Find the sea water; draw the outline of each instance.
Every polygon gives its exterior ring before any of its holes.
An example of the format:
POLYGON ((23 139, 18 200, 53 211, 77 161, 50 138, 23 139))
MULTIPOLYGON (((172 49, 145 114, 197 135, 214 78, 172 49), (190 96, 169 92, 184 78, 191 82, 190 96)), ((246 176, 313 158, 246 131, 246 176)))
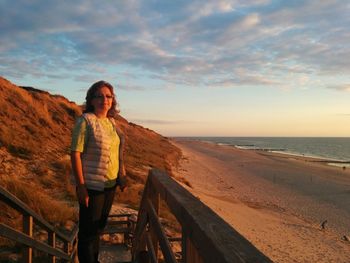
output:
POLYGON ((205 141, 219 144, 230 145, 238 148, 245 149, 266 150, 264 151, 278 152, 295 155, 311 157, 324 159, 332 161, 350 162, 350 137, 183 137, 180 139, 205 141))

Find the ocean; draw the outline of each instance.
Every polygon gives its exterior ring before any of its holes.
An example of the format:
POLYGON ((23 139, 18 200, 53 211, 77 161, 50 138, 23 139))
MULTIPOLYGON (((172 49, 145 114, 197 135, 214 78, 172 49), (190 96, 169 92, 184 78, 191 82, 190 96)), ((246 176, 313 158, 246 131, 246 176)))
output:
POLYGON ((294 155, 318 158, 337 162, 348 162, 350 165, 350 137, 181 137, 181 140, 196 140, 210 142, 218 144, 229 145, 243 149, 265 150, 266 151, 277 152, 294 155))

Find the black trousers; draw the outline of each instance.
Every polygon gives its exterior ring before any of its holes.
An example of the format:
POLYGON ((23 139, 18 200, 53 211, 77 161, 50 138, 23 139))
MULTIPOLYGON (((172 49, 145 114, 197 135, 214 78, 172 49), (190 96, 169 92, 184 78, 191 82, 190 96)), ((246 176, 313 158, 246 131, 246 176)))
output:
POLYGON ((110 212, 112 206, 115 193, 116 187, 111 188, 107 188, 103 191, 88 190, 89 199, 89 203, 88 207, 80 204, 79 215, 78 249, 78 257, 80 263, 98 263, 99 247, 100 235, 106 225, 108 216, 110 212))

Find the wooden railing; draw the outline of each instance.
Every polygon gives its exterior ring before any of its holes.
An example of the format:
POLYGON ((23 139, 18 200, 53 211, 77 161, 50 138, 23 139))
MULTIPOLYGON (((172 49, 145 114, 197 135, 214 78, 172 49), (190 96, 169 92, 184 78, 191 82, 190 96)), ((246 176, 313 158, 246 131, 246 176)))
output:
MULTIPOLYGON (((129 246, 132 239, 131 249, 133 262, 158 262, 160 257, 159 248, 162 253, 164 261, 170 263, 178 262, 176 258, 170 243, 174 241, 181 241, 181 263, 210 263, 247 262, 273 262, 263 254, 221 218, 184 188, 163 172, 158 170, 151 170, 146 183, 137 219, 136 227, 130 214, 116 215, 111 215, 109 224, 103 233, 124 233, 124 243, 129 246), (161 198, 181 225, 182 231, 180 239, 167 237, 160 221, 159 214, 161 198)), ((0 222, 0 236, 10 239, 24 245, 22 262, 31 263, 33 259, 33 249, 47 253, 51 262, 56 262, 56 257, 68 262, 76 262, 77 228, 73 230, 70 236, 63 234, 39 216, 20 200, 0 186, 0 200, 19 212, 23 215, 23 225, 22 232, 0 222), (42 242, 35 239, 33 234, 35 224, 48 233, 48 242, 42 242), (63 246, 56 246, 59 239, 63 246)))
POLYGON ((122 214, 111 214, 108 216, 108 220, 107 225, 103 231, 102 234, 123 234, 124 237, 123 240, 124 245, 128 248, 132 248, 132 243, 133 235, 135 228, 136 220, 132 214, 124 213, 120 213, 122 214))
POLYGON ((56 257, 62 259, 67 262, 73 262, 76 260, 77 232, 77 225, 73 230, 69 236, 62 233, 43 219, 19 199, 0 186, 0 201, 2 201, 6 204, 19 212, 23 217, 23 224, 22 231, 19 231, 3 223, 0 223, 0 236, 17 242, 25 246, 22 252, 22 262, 31 263, 33 259, 33 249, 49 254, 49 262, 56 262, 56 257), (34 238, 34 224, 47 232, 48 236, 47 242, 43 242, 39 241, 34 238), (58 246, 59 242, 63 243, 63 246, 58 246))
POLYGON ((263 254, 247 240, 221 218, 165 173, 158 170, 151 170, 147 180, 142 199, 133 240, 132 253, 133 260, 137 262, 158 262, 159 258, 158 249, 162 251, 163 257, 165 262, 173 263, 177 262, 168 239, 160 222, 159 217, 160 199, 164 200, 171 212, 176 218, 182 228, 181 247, 181 262, 188 263, 202 263, 255 262, 273 262, 263 254))

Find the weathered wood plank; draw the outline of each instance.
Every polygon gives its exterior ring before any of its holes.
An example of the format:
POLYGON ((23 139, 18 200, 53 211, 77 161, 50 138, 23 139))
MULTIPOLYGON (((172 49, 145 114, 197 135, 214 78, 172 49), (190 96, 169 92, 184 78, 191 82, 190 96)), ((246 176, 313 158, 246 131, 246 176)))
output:
POLYGON ((197 199, 189 192, 177 183, 164 172, 157 170, 151 170, 148 179, 151 183, 159 192, 161 196, 177 219, 182 226, 184 231, 206 263, 217 262, 215 263, 238 262, 273 262, 263 254, 248 241, 208 207, 197 199))
MULTIPOLYGON (((32 238, 33 234, 33 227, 34 223, 36 224, 44 230, 48 232, 48 242, 55 247, 55 243, 56 235, 64 244, 64 249, 67 254, 66 258, 67 262, 72 260, 68 257, 70 244, 74 243, 75 245, 71 256, 75 258, 76 250, 76 244, 78 229, 77 223, 69 236, 60 232, 37 214, 24 203, 5 189, 0 186, 0 200, 11 207, 19 212, 23 215, 23 233, 17 232, 23 235, 27 234, 27 237, 32 238)), ((16 237, 12 236, 12 239, 22 244, 26 245, 23 258, 24 262, 32 262, 32 252, 33 248, 25 243, 21 242, 22 236, 16 237)), ((56 254, 52 254, 51 261, 54 262, 56 254)), ((8 235, 8 231, 13 234, 12 230, 6 230, 8 235)), ((30 244, 37 244, 34 239, 31 239, 35 242, 30 244)), ((40 241, 39 246, 41 244, 47 245, 41 242, 40 241)), ((5 224, 3 227, 7 227, 5 224)), ((33 247, 39 250, 39 248, 33 247)), ((2 235, 6 237, 6 235, 2 235)))
MULTIPOLYGON (((146 247, 146 242, 144 232, 145 234, 147 224, 148 222, 147 214, 145 210, 145 209, 140 207, 138 218, 133 240, 132 247, 132 256, 134 261, 135 259, 135 258, 140 251, 144 251, 146 247)), ((146 201, 142 202, 143 203, 146 201)))
POLYGON ((79 263, 78 257, 77 254, 77 240, 76 238, 72 244, 71 259, 70 257, 71 262, 78 263, 79 263))
MULTIPOLYGON (((55 232, 51 232, 51 230, 48 234, 48 243, 51 247, 56 248, 56 237, 55 232)), ((51 263, 55 263, 56 261, 56 257, 53 255, 49 255, 49 262, 51 263)))
POLYGON ((201 255, 199 253, 197 249, 193 244, 189 238, 187 238, 186 243, 186 263, 203 263, 203 259, 201 255))
POLYGON ((130 222, 127 220, 109 220, 108 223, 108 225, 126 225, 130 222))
POLYGON ((187 263, 187 248, 186 250, 187 244, 187 236, 186 232, 182 229, 182 234, 181 247, 182 249, 181 253, 182 261, 180 262, 184 263, 187 263))
POLYGON ((0 223, 0 236, 2 236, 9 239, 20 243, 25 245, 29 247, 32 247, 40 251, 42 251, 49 254, 49 255, 53 255, 66 260, 70 260, 70 255, 69 255, 65 253, 60 250, 53 248, 47 244, 44 243, 33 239, 29 236, 14 229, 2 223, 0 223))
POLYGON ((150 235, 148 233, 147 235, 147 239, 146 237, 148 252, 148 254, 151 261, 151 263, 156 263, 158 262, 157 257, 155 253, 155 252, 152 239, 150 235))
POLYGON ((104 229, 102 233, 105 234, 112 234, 117 233, 121 234, 130 233, 132 230, 128 227, 115 226, 107 225, 105 229, 104 229))
POLYGON ((57 237, 65 241, 71 241, 71 236, 68 236, 62 233, 56 229, 46 221, 43 219, 35 212, 19 199, 15 196, 2 187, 0 187, 0 191, 1 201, 5 202, 5 203, 25 216, 32 216, 35 224, 36 223, 37 224, 45 230, 47 231, 51 231, 56 232, 57 237))
MULTIPOLYGON (((33 237, 33 217, 29 215, 23 215, 23 233, 30 237, 33 237)), ((23 261, 29 263, 33 262, 32 261, 32 254, 33 252, 31 247, 29 246, 24 246, 22 250, 23 261)))
MULTIPOLYGON (((160 196, 156 189, 151 185, 150 184, 148 195, 148 201, 152 202, 151 203, 157 218, 158 218, 159 214, 160 204, 160 196)), ((151 239, 153 243, 153 245, 155 256, 158 260, 159 250, 159 246, 158 241, 159 243, 159 238, 156 231, 152 225, 150 225, 149 234, 151 235, 151 239)))
POLYGON ((118 217, 128 217, 132 216, 132 214, 128 214, 127 213, 123 214, 112 214, 107 217, 113 218, 116 217, 120 218, 118 217))
MULTIPOLYGON (((68 254, 69 256, 70 254, 70 247, 71 247, 70 243, 66 242, 64 242, 64 246, 63 249, 64 253, 68 254)), ((63 262, 69 262, 67 260, 63 262)))
POLYGON ((162 227, 158 217, 151 201, 149 200, 148 199, 147 206, 147 210, 149 217, 150 224, 151 224, 158 237, 160 246, 162 250, 163 254, 164 257, 167 263, 171 263, 169 262, 175 263, 177 262, 172 250, 170 244, 162 227))
POLYGON ((80 225, 76 224, 71 232, 70 236, 67 236, 67 239, 63 239, 63 241, 68 242, 71 244, 77 240, 77 237, 79 226, 80 225))
POLYGON ((147 196, 149 185, 149 181, 147 180, 145 185, 144 190, 141 201, 137 219, 136 226, 134 232, 134 237, 132 243, 132 260, 135 261, 137 256, 138 256, 141 251, 145 251, 146 247, 146 244, 145 229, 148 223, 147 212, 145 208, 146 201, 148 197, 147 196))

